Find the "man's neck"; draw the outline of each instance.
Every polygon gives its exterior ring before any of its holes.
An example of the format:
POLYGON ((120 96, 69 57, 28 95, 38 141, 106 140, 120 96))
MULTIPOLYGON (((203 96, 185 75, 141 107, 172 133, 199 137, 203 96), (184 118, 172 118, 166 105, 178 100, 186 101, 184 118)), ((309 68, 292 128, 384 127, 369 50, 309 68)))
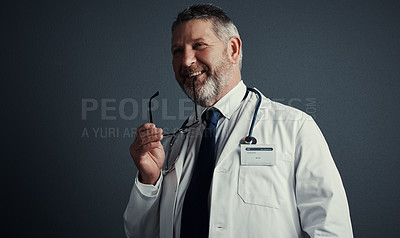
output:
POLYGON ((224 90, 213 104, 213 105, 217 102, 232 90, 241 80, 241 74, 239 69, 235 68, 234 69, 233 77, 232 79, 227 85, 224 90))

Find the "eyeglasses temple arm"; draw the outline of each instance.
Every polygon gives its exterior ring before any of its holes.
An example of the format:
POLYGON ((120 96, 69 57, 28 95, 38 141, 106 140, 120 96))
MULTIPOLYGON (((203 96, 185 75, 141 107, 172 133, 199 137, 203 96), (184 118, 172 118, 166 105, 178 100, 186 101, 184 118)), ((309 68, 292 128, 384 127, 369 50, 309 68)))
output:
POLYGON ((195 85, 196 76, 194 76, 193 79, 192 83, 193 91, 194 100, 195 106, 195 113, 196 121, 198 121, 197 105, 197 98, 196 94, 195 85))
POLYGON ((149 111, 150 123, 153 123, 152 112, 152 106, 151 102, 153 98, 157 97, 159 95, 159 91, 155 91, 157 92, 149 99, 149 111))

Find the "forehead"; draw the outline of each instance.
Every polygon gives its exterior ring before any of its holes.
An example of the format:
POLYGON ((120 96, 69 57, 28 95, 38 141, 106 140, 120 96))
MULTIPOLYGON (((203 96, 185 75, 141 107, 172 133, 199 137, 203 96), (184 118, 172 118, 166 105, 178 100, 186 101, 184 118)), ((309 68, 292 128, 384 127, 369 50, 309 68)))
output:
POLYGON ((218 40, 215 34, 213 29, 213 25, 211 21, 202 19, 194 19, 196 20, 191 20, 187 22, 182 23, 176 27, 172 35, 172 44, 173 46, 187 43, 193 41, 197 39, 213 40, 218 40))

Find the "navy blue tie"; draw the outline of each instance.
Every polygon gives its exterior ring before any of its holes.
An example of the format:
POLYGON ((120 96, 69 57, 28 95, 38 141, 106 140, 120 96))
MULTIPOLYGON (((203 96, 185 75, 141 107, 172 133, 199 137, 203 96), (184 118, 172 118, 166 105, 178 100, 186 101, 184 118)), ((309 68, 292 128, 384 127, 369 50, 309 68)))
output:
POLYGON ((200 147, 194 167, 190 184, 186 192, 182 213, 181 228, 181 238, 196 238, 194 237, 204 238, 208 237, 209 227, 209 216, 208 199, 215 163, 215 156, 216 148, 215 139, 217 122, 221 114, 217 109, 211 108, 205 112, 206 127, 204 131, 200 147))

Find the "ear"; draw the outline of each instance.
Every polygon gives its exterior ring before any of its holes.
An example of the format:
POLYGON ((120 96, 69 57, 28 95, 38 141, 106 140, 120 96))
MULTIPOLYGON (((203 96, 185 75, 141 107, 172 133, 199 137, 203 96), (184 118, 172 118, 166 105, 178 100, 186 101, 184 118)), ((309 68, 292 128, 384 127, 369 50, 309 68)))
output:
POLYGON ((228 42, 228 55, 230 59, 233 64, 239 64, 241 50, 242 48, 242 43, 240 38, 235 36, 231 38, 230 39, 228 42))

